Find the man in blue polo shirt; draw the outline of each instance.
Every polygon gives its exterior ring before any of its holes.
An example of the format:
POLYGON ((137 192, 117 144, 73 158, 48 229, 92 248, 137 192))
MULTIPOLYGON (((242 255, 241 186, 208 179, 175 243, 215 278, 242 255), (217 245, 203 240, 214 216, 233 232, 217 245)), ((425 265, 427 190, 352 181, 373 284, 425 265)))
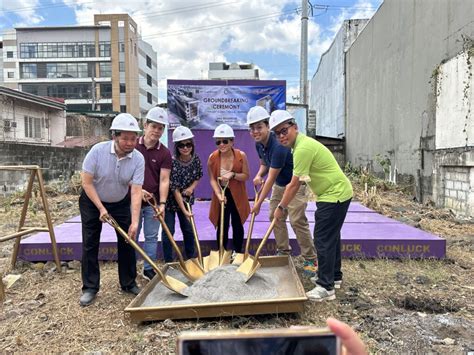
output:
MULTIPOLYGON (((82 289, 83 293, 80 299, 81 306, 88 306, 93 302, 100 287, 100 273, 98 257, 101 230, 104 217, 108 215, 112 216, 131 238, 136 238, 142 197, 142 186, 144 178, 144 159, 141 153, 134 149, 138 134, 140 130, 136 118, 126 113, 115 116, 111 128, 113 140, 96 144, 85 157, 82 170, 82 185, 83 189, 79 201, 79 205, 81 216, 83 242, 82 247, 82 289)), ((136 258, 134 249, 117 232, 118 264, 120 285, 123 291, 137 295, 140 291, 136 283, 136 258)))
MULTIPOLYGON (((250 109, 247 115, 247 123, 250 129, 250 133, 256 143, 256 147, 260 160, 260 167, 253 181, 255 185, 262 185, 264 175, 268 175, 259 198, 253 206, 252 212, 258 214, 262 204, 270 189, 272 190, 270 201, 270 219, 273 220, 273 215, 281 200, 286 186, 292 179, 293 161, 291 150, 279 144, 276 138, 269 128, 269 121, 270 115, 262 106, 255 106, 250 109)), ((302 185, 299 190, 296 197, 288 207, 282 220, 277 221, 273 230, 277 247, 277 253, 285 255, 290 254, 291 250, 285 218, 289 216, 290 223, 295 233, 304 259, 304 273, 308 276, 314 276, 316 271, 316 253, 305 212, 307 204, 305 193, 306 186, 302 185)))

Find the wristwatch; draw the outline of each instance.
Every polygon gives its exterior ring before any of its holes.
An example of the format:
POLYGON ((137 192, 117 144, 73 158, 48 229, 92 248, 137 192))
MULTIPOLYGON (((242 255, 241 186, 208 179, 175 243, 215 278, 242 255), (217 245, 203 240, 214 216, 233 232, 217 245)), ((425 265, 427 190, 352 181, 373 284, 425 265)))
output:
POLYGON ((166 205, 166 202, 159 202, 160 205, 166 205))
POLYGON ((284 212, 287 212, 288 210, 288 208, 283 206, 279 204, 277 207, 284 212))

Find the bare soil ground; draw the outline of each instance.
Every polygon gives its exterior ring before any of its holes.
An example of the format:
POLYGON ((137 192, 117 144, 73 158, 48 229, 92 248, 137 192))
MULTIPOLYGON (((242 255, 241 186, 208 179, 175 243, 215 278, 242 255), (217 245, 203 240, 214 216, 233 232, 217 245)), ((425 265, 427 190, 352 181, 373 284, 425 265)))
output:
MULTIPOLYGON (((13 242, 0 243, 0 275, 18 274, 22 277, 6 292, 7 300, 0 307, 0 352, 135 352, 174 353, 177 334, 185 330, 276 328, 298 325, 324 326, 326 317, 336 317, 351 324, 362 336, 372 353, 425 353, 429 352, 459 354, 474 350, 474 284, 473 279, 474 257, 474 227, 472 223, 457 221, 450 211, 437 209, 417 203, 400 188, 394 188, 378 182, 378 193, 365 194, 357 178, 354 182, 357 199, 383 214, 441 236, 447 239, 447 258, 443 260, 343 260, 344 285, 337 293, 336 301, 321 304, 307 302, 304 313, 289 315, 274 315, 200 320, 152 322, 138 325, 130 322, 122 312, 134 297, 120 291, 117 278, 117 265, 111 261, 101 264, 101 290, 95 303, 88 308, 81 308, 78 301, 81 287, 80 262, 71 262, 63 266, 63 273, 56 273, 54 264, 17 262, 15 269, 9 270, 13 242)), ((60 194, 52 187, 48 198, 55 225, 78 214, 77 194, 60 194)), ((0 231, 3 236, 16 229, 23 197, 18 195, 0 200, 0 231)), ((44 218, 39 199, 35 197, 30 204, 29 224, 37 223, 44 218)), ((306 291, 312 288, 311 281, 302 275, 302 262, 300 258, 294 258, 306 291)), ((147 281, 138 276, 139 285, 144 285, 147 281)))

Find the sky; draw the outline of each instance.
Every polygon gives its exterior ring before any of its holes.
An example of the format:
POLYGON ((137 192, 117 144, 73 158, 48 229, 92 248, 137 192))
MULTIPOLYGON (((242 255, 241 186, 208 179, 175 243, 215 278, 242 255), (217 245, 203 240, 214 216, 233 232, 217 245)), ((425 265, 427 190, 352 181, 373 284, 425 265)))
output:
MULTIPOLYGON (((157 52, 159 92, 159 102, 166 101, 166 79, 207 79, 209 62, 223 62, 254 63, 259 70, 261 80, 287 80, 287 102, 295 102, 299 93, 301 18, 301 1, 281 0, 185 0, 142 1, 124 0, 102 0, 98 1, 84 0, 0 0, 0 37, 3 30, 16 27, 37 26, 92 25, 94 13, 128 13, 138 25, 142 38, 151 44, 157 52)), ((312 78, 317 68, 321 54, 327 50, 345 19, 371 18, 383 0, 311 0, 308 33, 308 79, 312 78)))

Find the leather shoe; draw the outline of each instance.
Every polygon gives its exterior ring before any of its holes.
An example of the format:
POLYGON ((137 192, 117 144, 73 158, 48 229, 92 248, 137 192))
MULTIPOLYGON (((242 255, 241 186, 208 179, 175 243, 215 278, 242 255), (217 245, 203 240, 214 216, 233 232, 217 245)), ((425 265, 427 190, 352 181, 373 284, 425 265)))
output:
POLYGON ((138 286, 134 286, 132 287, 127 289, 123 289, 124 292, 129 293, 134 295, 138 295, 140 292, 141 291, 139 287, 138 286))
POLYGON ((96 296, 96 293, 92 292, 85 291, 81 296, 80 299, 80 304, 82 307, 89 306, 94 300, 96 296))

